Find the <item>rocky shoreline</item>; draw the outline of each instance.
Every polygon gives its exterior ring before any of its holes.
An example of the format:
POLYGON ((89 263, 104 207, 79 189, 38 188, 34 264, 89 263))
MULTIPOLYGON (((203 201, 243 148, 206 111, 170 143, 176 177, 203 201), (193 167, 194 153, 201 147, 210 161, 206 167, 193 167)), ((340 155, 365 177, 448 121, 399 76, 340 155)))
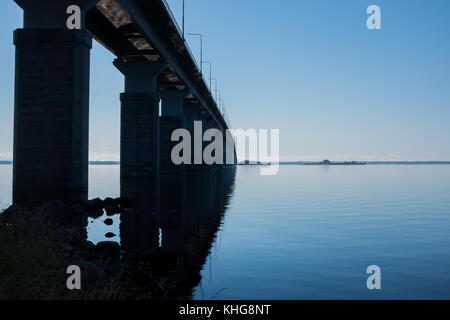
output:
MULTIPOLYGON (((119 214, 136 214, 129 199, 108 199, 102 200, 78 201, 68 204, 58 201, 50 201, 43 203, 29 203, 23 206, 13 205, 0 214, 0 286, 3 298, 20 299, 140 299, 175 299, 183 293, 177 254, 170 248, 161 247, 144 250, 123 251, 117 242, 109 241, 100 242, 95 245, 87 239, 88 217, 97 218, 119 214), (82 277, 82 289, 70 291, 66 286, 67 275, 66 268, 71 265, 80 266, 82 277)), ((106 217, 105 224, 112 223, 106 217)))

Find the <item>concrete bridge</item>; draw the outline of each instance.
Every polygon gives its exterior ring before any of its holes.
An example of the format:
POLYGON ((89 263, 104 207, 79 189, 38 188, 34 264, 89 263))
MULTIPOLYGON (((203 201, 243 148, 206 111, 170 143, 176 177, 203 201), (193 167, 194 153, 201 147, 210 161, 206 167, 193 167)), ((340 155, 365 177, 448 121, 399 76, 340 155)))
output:
POLYGON ((161 173, 168 177, 170 191, 179 184, 179 179, 171 180, 171 176, 178 177, 200 171, 222 169, 221 165, 173 166, 170 162, 171 131, 176 128, 186 128, 192 133, 195 121, 203 121, 203 129, 216 128, 225 133, 229 126, 220 111, 167 5, 165 0, 14 0, 24 11, 24 27, 13 32, 16 51, 13 197, 15 202, 34 200, 59 199, 67 200, 87 198, 88 179, 89 92, 90 54, 93 38, 118 57, 112 63, 124 76, 124 91, 121 95, 121 177, 122 195, 148 197, 151 193, 156 201, 159 197, 159 183, 161 173), (75 5, 81 9, 81 22, 79 28, 69 29, 66 22, 69 17, 67 7, 75 5))

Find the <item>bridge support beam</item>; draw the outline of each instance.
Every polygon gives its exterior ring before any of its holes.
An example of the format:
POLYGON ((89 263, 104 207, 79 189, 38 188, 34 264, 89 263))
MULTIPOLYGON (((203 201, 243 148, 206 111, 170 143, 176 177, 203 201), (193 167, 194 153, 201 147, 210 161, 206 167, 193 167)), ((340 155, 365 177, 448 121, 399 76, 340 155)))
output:
MULTIPOLYGON (((195 163, 195 155, 196 153, 200 154, 196 157, 201 159, 202 153, 201 146, 197 146, 195 141, 202 138, 200 137, 195 137, 195 121, 199 121, 199 112, 201 108, 201 104, 194 104, 188 103, 190 104, 185 104, 184 109, 184 122, 185 128, 189 131, 191 138, 191 164, 186 166, 186 171, 194 173, 198 171, 199 165, 195 163), (194 149, 197 147, 199 150, 194 149)), ((202 160, 198 159, 196 160, 202 160)))
POLYGON ((183 172, 184 168, 183 166, 178 166, 173 163, 171 157, 171 152, 173 148, 177 143, 171 141, 172 134, 176 129, 185 128, 184 107, 184 100, 189 93, 189 90, 185 89, 186 90, 173 90, 161 91, 161 166, 161 172, 174 174, 183 172))
POLYGON ((20 203, 33 200, 41 201, 55 199, 70 201, 74 199, 86 199, 88 186, 88 154, 90 50, 92 46, 92 37, 84 28, 84 14, 98 1, 92 0, 14 0, 24 11, 24 28, 14 31, 14 43, 16 47, 14 139, 13 202, 20 203), (66 25, 67 15, 67 5, 78 5, 81 9, 81 30, 69 30, 66 25))
MULTIPOLYGON (((210 116, 210 115, 206 113, 207 114, 201 114, 200 117, 200 121, 202 121, 202 137, 204 137, 205 133, 210 129, 214 128, 214 124, 213 121, 214 121, 210 116)), ((209 171, 214 167, 217 165, 209 165, 205 163, 204 159, 203 158, 203 163, 201 167, 203 171, 209 171)), ((206 148, 211 142, 205 141, 203 141, 203 152, 204 152, 206 148)))
POLYGON ((160 99, 157 87, 157 77, 168 65, 164 62, 134 61, 124 61, 117 59, 113 63, 125 77, 125 92, 121 94, 121 196, 134 199, 139 203, 149 203, 150 209, 156 212, 160 209, 158 203, 159 195, 159 103, 160 99))
POLYGON ((177 220, 182 220, 182 217, 185 213, 185 194, 183 191, 185 187, 185 165, 175 165, 171 158, 171 151, 178 142, 171 142, 172 133, 177 129, 185 128, 184 109, 184 100, 190 91, 186 89, 184 90, 173 90, 161 91, 161 155, 160 159, 161 163, 161 186, 162 190, 161 195, 161 223, 163 227, 171 224, 170 221, 177 220))

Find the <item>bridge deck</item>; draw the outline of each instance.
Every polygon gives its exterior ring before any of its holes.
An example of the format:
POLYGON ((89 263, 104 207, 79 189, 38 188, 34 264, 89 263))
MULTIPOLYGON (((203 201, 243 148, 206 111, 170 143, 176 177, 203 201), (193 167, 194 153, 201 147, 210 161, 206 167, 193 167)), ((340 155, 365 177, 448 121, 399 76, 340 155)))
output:
POLYGON ((118 57, 124 60, 145 59, 152 61, 157 61, 162 58, 169 62, 169 67, 158 77, 158 85, 161 90, 172 88, 181 90, 187 85, 192 93, 186 101, 201 104, 223 130, 228 128, 226 121, 220 111, 193 57, 165 0, 101 0, 95 7, 86 14, 86 26, 97 41, 118 57))

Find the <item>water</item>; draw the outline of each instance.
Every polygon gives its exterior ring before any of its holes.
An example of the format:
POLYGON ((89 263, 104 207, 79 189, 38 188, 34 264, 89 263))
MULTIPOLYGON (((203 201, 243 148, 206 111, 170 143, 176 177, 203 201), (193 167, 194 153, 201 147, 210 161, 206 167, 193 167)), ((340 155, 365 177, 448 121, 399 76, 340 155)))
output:
MULTIPOLYGON (((258 167, 238 167, 234 191, 208 256, 201 270, 202 280, 192 291, 193 299, 450 299, 450 165, 372 165, 368 166, 282 166, 278 175, 271 177, 260 177, 258 167), (376 264, 382 269, 382 291, 369 291, 366 286, 366 267, 376 264)), ((90 166, 90 197, 119 196, 119 166, 90 166)), ((0 164, 0 206, 6 206, 11 200, 11 166, 0 164)), ((90 225, 90 236, 98 240, 103 236, 105 227, 99 222, 90 225)))

